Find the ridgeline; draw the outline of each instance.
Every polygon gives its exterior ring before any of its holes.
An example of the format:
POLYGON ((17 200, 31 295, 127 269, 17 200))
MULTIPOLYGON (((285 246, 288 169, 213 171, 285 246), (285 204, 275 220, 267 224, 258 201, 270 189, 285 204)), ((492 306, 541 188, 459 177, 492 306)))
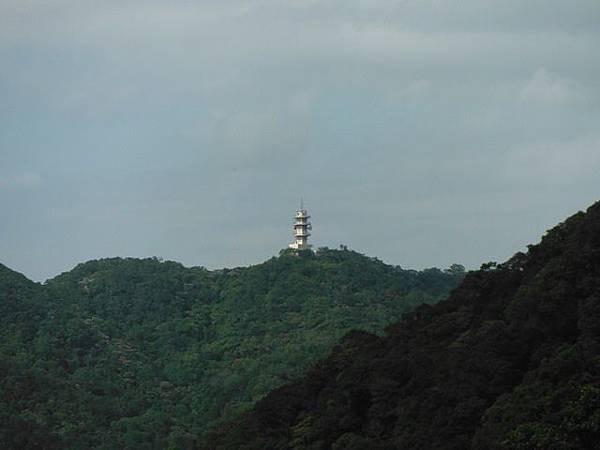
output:
POLYGON ((404 450, 600 450, 600 202, 583 213, 578 213, 548 232, 539 244, 530 246, 527 254, 519 253, 504 264, 485 264, 480 271, 469 273, 460 287, 453 291, 449 299, 432 306, 422 306, 407 314, 382 337, 362 332, 350 333, 328 358, 320 362, 302 379, 278 389, 259 402, 253 411, 237 421, 213 430, 206 442, 206 449, 404 450))
POLYGON ((466 275, 458 264, 445 271, 430 269, 418 272, 405 270, 348 250, 323 249, 316 254, 306 252, 296 256, 286 252, 257 266, 211 271, 153 259, 106 259, 87 262, 41 285, 0 265, 0 448, 55 449, 196 449, 204 432, 224 420, 234 420, 273 389, 299 378, 314 362, 328 354, 341 337, 353 329, 376 334, 418 305, 436 302, 446 297, 466 275))

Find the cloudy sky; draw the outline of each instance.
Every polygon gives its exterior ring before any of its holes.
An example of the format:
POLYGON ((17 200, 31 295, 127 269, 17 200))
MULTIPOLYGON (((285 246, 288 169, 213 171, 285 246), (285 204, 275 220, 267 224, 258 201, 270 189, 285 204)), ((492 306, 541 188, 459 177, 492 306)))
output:
POLYGON ((313 216, 314 245, 336 247, 341 244, 406 268, 445 267, 456 261, 474 269, 485 261, 506 259, 562 219, 600 198, 600 2, 596 0, 330 0, 204 0, 200 1, 110 0, 0 0, 0 262, 41 281, 89 259, 107 256, 156 256, 211 268, 255 264, 275 254, 291 240, 291 217, 302 195, 313 216))

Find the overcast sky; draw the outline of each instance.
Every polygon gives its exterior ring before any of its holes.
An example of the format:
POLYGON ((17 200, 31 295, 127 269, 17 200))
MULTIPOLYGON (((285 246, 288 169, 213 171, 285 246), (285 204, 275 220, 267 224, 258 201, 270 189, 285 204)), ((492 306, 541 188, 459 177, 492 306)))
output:
POLYGON ((84 261, 107 256, 155 256, 210 268, 255 264, 277 253, 291 241, 291 218, 302 195, 313 217, 313 243, 318 246, 346 246, 405 268, 446 267, 455 261, 474 269, 487 260, 503 261, 561 220, 600 199, 600 2, 596 0, 386 0, 233 0, 171 1, 0 0, 0 262, 41 281, 84 261))

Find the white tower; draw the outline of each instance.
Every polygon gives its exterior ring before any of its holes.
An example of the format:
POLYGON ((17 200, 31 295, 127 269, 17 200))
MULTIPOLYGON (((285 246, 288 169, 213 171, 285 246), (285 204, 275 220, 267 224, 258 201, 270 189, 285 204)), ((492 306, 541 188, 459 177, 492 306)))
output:
POLYGON ((297 210, 294 219, 294 242, 288 246, 289 248, 297 250, 310 250, 311 246, 308 242, 308 238, 311 234, 312 226, 309 220, 310 217, 307 211, 304 207, 302 200, 301 202, 300 209, 297 210))

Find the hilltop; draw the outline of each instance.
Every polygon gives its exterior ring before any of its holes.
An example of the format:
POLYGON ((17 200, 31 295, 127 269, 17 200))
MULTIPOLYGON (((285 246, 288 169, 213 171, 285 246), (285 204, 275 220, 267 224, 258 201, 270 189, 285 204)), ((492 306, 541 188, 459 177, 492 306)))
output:
POLYGON ((465 275, 460 266, 444 271, 433 269, 421 271, 405 270, 352 251, 322 249, 316 254, 306 252, 296 256, 287 252, 255 266, 210 271, 200 267, 187 268, 178 263, 153 259, 112 258, 86 262, 40 286, 4 267, 0 268, 0 406, 0 448, 59 449, 194 448, 207 428, 225 419, 232 420, 276 387, 299 378, 315 362, 326 355, 344 334, 353 329, 382 334, 384 328, 418 305, 439 301, 458 285, 465 275))
POLYGON ((277 389, 259 402, 253 411, 237 421, 213 430, 205 448, 216 449, 409 450, 572 450, 600 448, 600 202, 583 212, 578 213, 549 231, 537 245, 530 245, 527 254, 519 253, 504 264, 485 264, 480 271, 470 273, 448 299, 432 306, 424 305, 407 314, 382 337, 362 332, 353 332, 301 380, 277 389))

